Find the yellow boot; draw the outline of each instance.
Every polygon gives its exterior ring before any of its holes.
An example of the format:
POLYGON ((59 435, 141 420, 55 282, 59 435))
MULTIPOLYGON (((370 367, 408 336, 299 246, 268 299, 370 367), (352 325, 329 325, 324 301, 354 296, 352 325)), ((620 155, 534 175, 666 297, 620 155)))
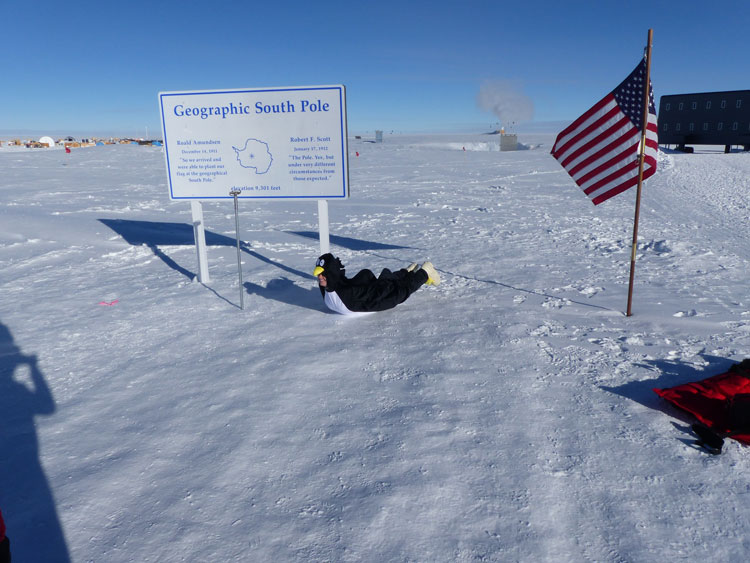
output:
POLYGON ((426 283, 429 285, 434 285, 436 286, 440 284, 441 280, 440 276, 435 268, 432 263, 428 261, 423 263, 421 269, 425 271, 428 275, 428 279, 426 283))

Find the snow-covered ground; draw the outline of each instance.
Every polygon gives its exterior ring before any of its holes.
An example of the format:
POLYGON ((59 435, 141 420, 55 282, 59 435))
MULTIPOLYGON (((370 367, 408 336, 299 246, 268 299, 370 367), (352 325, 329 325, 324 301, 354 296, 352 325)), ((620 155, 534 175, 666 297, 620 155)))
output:
POLYGON ((245 311, 240 309, 232 201, 205 204, 211 283, 199 284, 189 203, 169 201, 162 149, 132 145, 63 150, 0 150, 0 505, 18 562, 327 561, 556 561, 746 561, 750 552, 750 450, 731 440, 720 457, 693 448, 688 419, 651 391, 714 375, 750 354, 749 240, 750 154, 700 149, 695 154, 661 153, 658 173, 644 185, 632 318, 625 316, 635 193, 634 189, 595 208, 549 154, 554 135, 518 136, 526 151, 498 152, 497 138, 488 135, 389 137, 381 144, 350 140, 351 199, 330 204, 332 249, 354 274, 359 268, 393 269, 430 258, 444 277, 441 286, 423 288, 394 310, 353 320, 326 312, 311 273, 318 253, 316 202, 240 202, 245 311))

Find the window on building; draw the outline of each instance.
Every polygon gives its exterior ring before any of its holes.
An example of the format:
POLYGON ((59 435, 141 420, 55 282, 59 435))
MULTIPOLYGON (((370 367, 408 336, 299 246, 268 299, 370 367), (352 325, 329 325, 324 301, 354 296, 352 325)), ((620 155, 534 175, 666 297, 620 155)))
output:
POLYGON ((681 101, 678 106, 678 110, 683 110, 683 107, 684 105, 681 101))
POLYGON ((721 109, 725 109, 726 107, 726 100, 722 100, 721 103, 721 109))
POLYGON ((695 102, 692 102, 691 107, 693 110, 697 109, 697 102, 693 101, 695 102))
POLYGON ((676 123, 675 128, 676 131, 680 131, 680 123, 676 123))
POLYGON ((703 125, 703 131, 707 131, 709 130, 709 126, 708 122, 704 122, 703 125))
POLYGON ((694 123, 690 122, 692 123, 689 123, 689 131, 694 131, 694 123))
POLYGON ((736 108, 739 109, 740 109, 742 104, 742 100, 740 99, 739 98, 736 102, 736 108))
POLYGON ((707 101, 706 104, 706 109, 711 109, 711 101, 707 101))
POLYGON ((732 126, 732 130, 735 131, 739 130, 738 129, 739 123, 735 121, 732 126))
POLYGON ((668 131, 668 124, 666 123, 665 122, 662 126, 662 130, 664 131, 668 131))
POLYGON ((670 109, 671 104, 668 101, 665 105, 665 110, 667 111, 671 110, 670 109))
POLYGON ((723 122, 718 122, 717 126, 717 130, 720 131, 724 130, 723 129, 723 122))

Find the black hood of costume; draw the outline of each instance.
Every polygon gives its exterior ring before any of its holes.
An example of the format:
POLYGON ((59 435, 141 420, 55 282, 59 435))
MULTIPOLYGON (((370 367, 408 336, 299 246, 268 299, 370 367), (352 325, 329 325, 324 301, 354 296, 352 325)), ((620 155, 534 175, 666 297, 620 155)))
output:
POLYGON ((330 253, 325 254, 320 256, 316 262, 316 266, 322 267, 327 281, 327 285, 326 290, 333 291, 346 280, 345 273, 345 269, 339 258, 335 257, 330 253))

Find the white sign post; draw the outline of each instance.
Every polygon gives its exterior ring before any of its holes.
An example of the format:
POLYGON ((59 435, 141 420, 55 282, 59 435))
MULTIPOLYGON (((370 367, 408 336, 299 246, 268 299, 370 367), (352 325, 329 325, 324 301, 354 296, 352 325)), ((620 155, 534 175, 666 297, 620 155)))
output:
POLYGON ((328 204, 327 200, 318 200, 319 235, 320 251, 320 255, 330 252, 329 233, 328 204))
POLYGON ((204 233, 200 200, 232 200, 231 192, 239 192, 238 199, 318 199, 321 251, 328 248, 328 226, 327 199, 347 199, 349 192, 349 182, 345 87, 341 85, 276 88, 161 92, 159 96, 169 193, 171 199, 198 201, 192 206, 201 281, 208 281, 208 271, 200 255, 206 243, 197 239, 204 233))
POLYGON ((196 247, 199 267, 199 271, 198 278, 201 283, 210 283, 207 262, 207 256, 205 238, 205 229, 203 217, 202 205, 199 200, 191 200, 191 209, 196 247))

